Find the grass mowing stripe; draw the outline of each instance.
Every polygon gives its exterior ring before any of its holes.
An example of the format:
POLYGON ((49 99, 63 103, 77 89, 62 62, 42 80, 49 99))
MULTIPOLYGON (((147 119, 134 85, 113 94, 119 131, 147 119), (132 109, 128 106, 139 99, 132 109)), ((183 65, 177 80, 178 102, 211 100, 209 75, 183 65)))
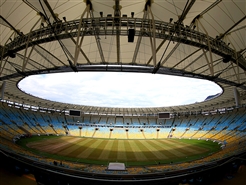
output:
POLYGON ((209 151, 209 150, 204 148, 190 145, 188 146, 183 146, 183 148, 181 144, 180 147, 178 147, 179 150, 188 153, 186 154, 191 154, 189 153, 194 154, 198 154, 203 153, 207 151, 209 151))
POLYGON ((104 160, 108 160, 108 157, 113 144, 112 140, 106 140, 106 144, 104 149, 99 156, 99 158, 97 159, 104 160))
POLYGON ((177 156, 172 152, 171 151, 169 148, 168 149, 166 144, 157 144, 160 143, 160 140, 156 140, 154 141, 158 143, 155 144, 159 146, 155 146, 158 148, 161 147, 159 151, 163 153, 167 158, 168 159, 174 158, 175 157, 179 157, 177 156))
POLYGON ((112 162, 113 162, 117 161, 118 147, 118 140, 111 140, 112 144, 113 142, 112 147, 108 156, 108 160, 112 162))
POLYGON ((133 149, 132 150, 131 143, 134 141, 132 140, 125 140, 125 146, 127 159, 125 160, 130 161, 136 161, 137 160, 134 154, 133 149))
POLYGON ((172 151, 176 153, 179 152, 185 154, 185 156, 190 155, 199 154, 207 150, 203 150, 203 148, 197 147, 193 147, 193 145, 189 144, 184 144, 179 141, 181 140, 171 139, 170 140, 169 139, 167 143, 166 140, 158 140, 158 142, 162 143, 164 145, 168 146, 172 148, 171 150, 169 149, 170 152, 172 152, 172 151))
POLYGON ((59 153, 59 155, 70 156, 70 157, 74 157, 77 156, 73 154, 76 154, 78 150, 81 151, 81 146, 78 144, 70 144, 70 146, 64 150, 61 150, 59 153))
POLYGON ((187 155, 182 152, 180 152, 177 148, 176 150, 176 146, 171 145, 163 144, 158 140, 152 141, 154 140, 151 140, 147 142, 150 142, 150 146, 151 145, 157 149, 159 153, 160 152, 163 153, 165 156, 168 152, 170 154, 171 152, 172 156, 169 155, 169 159, 171 156, 171 158, 176 157, 183 157, 187 155))
POLYGON ((162 164, 167 163, 174 162, 183 162, 189 160, 194 160, 208 155, 219 150, 220 150, 220 145, 211 141, 198 140, 174 139, 159 139, 155 140, 151 139, 141 140, 132 140, 89 138, 73 137, 65 136, 67 137, 53 136, 35 136, 33 137, 19 140, 17 143, 24 147, 25 149, 29 148, 26 145, 28 142, 30 145, 37 144, 40 146, 35 149, 29 149, 31 151, 37 154, 59 160, 70 160, 84 163, 97 164, 105 164, 112 160, 116 160, 120 162, 124 162, 128 165, 143 165, 158 164, 158 162, 162 164), (44 149, 47 145, 51 145, 53 148, 57 145, 61 145, 55 150, 60 151, 65 150, 73 145, 81 145, 81 147, 73 150, 73 152, 70 147, 71 152, 66 156, 62 156, 58 153, 52 155, 50 151, 46 153, 39 150, 44 149), (175 148, 181 152, 187 153, 188 157, 177 157, 171 153, 166 149, 164 149, 161 145, 175 148), (90 148, 90 153, 86 158, 85 156, 78 158, 76 154, 77 153, 81 154, 80 150, 85 150, 87 149, 90 148), (159 152, 166 155, 167 159, 160 159, 152 153, 159 152), (197 150, 202 148, 206 151, 201 154, 195 154, 190 150, 197 150), (101 140, 102 142, 96 146, 92 149, 93 144, 97 140, 101 140), (107 155, 104 160, 99 158, 103 153, 107 155), (113 152, 117 151, 117 153, 113 153, 109 154, 111 149, 113 152), (142 153, 142 158, 138 153, 142 153), (66 146, 60 146, 66 143, 66 146), (111 144, 111 147, 107 148, 107 144, 109 147, 111 144), (186 148, 190 148, 187 152, 186 148), (143 156, 145 156, 145 160, 143 156))
POLYGON ((170 147, 168 150, 173 153, 177 156, 179 157, 183 157, 189 155, 199 154, 205 151, 207 151, 202 149, 204 148, 196 147, 192 147, 192 145, 184 145, 181 143, 177 142, 173 142, 173 144, 166 144, 164 141, 160 140, 159 142, 166 146, 167 148, 170 147))
MULTIPOLYGON (((206 157, 208 155, 212 152, 218 151, 221 148, 215 148, 219 146, 217 143, 210 142, 212 146, 209 150, 209 147, 204 147, 204 143, 206 145, 211 145, 207 143, 207 141, 203 140, 186 140, 180 139, 182 140, 176 139, 172 139, 174 144, 175 143, 176 143, 175 146, 179 143, 180 143, 178 147, 176 148, 179 150, 183 150, 188 147, 191 148, 195 149, 195 152, 193 149, 193 153, 189 152, 186 150, 187 156, 185 159, 189 160, 193 160, 198 159, 202 157, 206 157)), ((186 161, 183 159, 181 159, 181 161, 186 161)))
POLYGON ((130 144, 133 154, 134 152, 135 157, 137 161, 146 161, 147 160, 146 156, 145 156, 143 151, 141 149, 137 144, 136 142, 131 142, 131 146, 130 144))
POLYGON ((125 146, 125 140, 119 140, 118 143, 118 148, 117 159, 120 161, 126 161, 127 157, 125 151, 126 151, 125 146))
POLYGON ((218 148, 215 150, 219 149, 220 146, 216 143, 211 142, 213 141, 197 140, 186 140, 180 139, 182 140, 174 140, 174 142, 177 142, 178 141, 185 150, 185 146, 189 146, 190 149, 193 149, 194 154, 195 153, 199 153, 203 152, 212 151, 215 149, 213 148, 218 148))
POLYGON ((51 153, 55 153, 60 154, 60 151, 63 151, 68 148, 72 146, 73 144, 74 146, 74 142, 78 142, 78 141, 82 139, 80 138, 76 138, 72 139, 72 137, 70 140, 66 140, 66 142, 63 141, 65 140, 61 140, 60 143, 55 145, 56 144, 50 145, 54 147, 52 148, 51 149, 51 153))
POLYGON ((98 147, 94 150, 92 152, 89 157, 91 159, 95 160, 99 160, 99 158, 101 154, 105 148, 108 142, 106 141, 108 140, 100 140, 102 141, 98 147))
MULTIPOLYGON (((42 140, 35 142, 30 143, 31 146, 32 144, 32 147, 40 150, 43 151, 54 154, 55 153, 56 153, 62 149, 63 147, 67 147, 71 145, 71 143, 69 142, 64 142, 64 141, 60 139, 58 140, 59 139, 54 139, 55 140, 55 144, 54 142, 51 142, 47 140, 42 140)), ((73 140, 78 140, 78 138, 70 138, 70 140, 75 141, 73 140)), ((53 140, 53 139, 49 139, 52 140, 53 140)), ((29 144, 28 145, 29 147, 29 144)))
POLYGON ((196 153, 200 153, 199 151, 202 149, 198 147, 193 147, 192 145, 188 144, 184 144, 175 139, 169 139, 167 140, 159 140, 159 143, 160 141, 163 145, 171 147, 172 149, 174 148, 181 152, 186 154, 191 153, 191 154, 196 153))
POLYGON ((43 141, 39 141, 37 142, 29 143, 28 142, 27 147, 32 148, 38 149, 42 151, 50 150, 48 149, 51 148, 52 145, 49 143, 43 141))
POLYGON ((91 140, 81 138, 80 140, 76 141, 76 143, 70 143, 70 147, 68 147, 65 149, 60 151, 59 154, 62 155, 68 156, 75 157, 81 153, 81 151, 82 151, 87 147, 83 147, 88 144, 87 143, 91 141, 91 140))
POLYGON ((146 140, 137 140, 136 142, 138 146, 142 149, 143 152, 144 150, 144 154, 148 160, 164 159, 167 158, 166 156, 161 153, 155 150, 157 149, 155 148, 146 142, 146 140))
POLYGON ((88 158, 89 156, 93 151, 94 150, 98 147, 103 140, 93 140, 93 139, 89 142, 88 142, 86 146, 87 146, 85 150, 84 150, 77 156, 75 157, 80 158, 88 158))
POLYGON ((140 141, 143 143, 148 147, 146 148, 149 148, 152 153, 159 159, 167 159, 170 157, 166 157, 168 156, 160 150, 164 149, 160 146, 156 144, 157 140, 147 140, 146 142, 140 141))
POLYGON ((45 146, 44 143, 46 143, 48 147, 49 146, 53 144, 56 144, 58 141, 58 144, 61 140, 60 139, 62 138, 55 138, 49 139, 42 137, 35 141, 31 141, 27 143, 28 147, 34 147, 32 146, 37 147, 43 148, 45 146))

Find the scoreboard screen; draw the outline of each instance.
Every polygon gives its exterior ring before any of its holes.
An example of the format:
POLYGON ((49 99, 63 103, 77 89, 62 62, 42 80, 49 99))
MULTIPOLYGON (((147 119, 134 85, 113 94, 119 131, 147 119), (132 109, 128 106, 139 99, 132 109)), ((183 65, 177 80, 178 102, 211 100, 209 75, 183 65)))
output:
POLYGON ((69 115, 72 116, 80 116, 81 114, 82 113, 78 110, 69 110, 69 115))
POLYGON ((170 113, 164 112, 160 113, 158 115, 159 120, 160 119, 169 119, 170 117, 170 113))

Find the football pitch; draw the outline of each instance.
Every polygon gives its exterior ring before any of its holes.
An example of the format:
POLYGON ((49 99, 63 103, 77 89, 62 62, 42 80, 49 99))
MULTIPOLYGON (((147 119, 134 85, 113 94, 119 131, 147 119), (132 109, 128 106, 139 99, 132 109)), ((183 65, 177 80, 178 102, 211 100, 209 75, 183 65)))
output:
POLYGON ((143 165, 160 164, 180 162, 191 161, 205 157, 220 150, 220 145, 215 142, 202 140, 188 139, 133 139, 129 140, 121 139, 112 139, 90 138, 81 137, 61 136, 34 136, 30 138, 22 139, 17 143, 29 150, 38 155, 51 158, 58 160, 67 160, 77 162, 95 164, 107 164, 110 162, 123 162, 129 165, 143 165))

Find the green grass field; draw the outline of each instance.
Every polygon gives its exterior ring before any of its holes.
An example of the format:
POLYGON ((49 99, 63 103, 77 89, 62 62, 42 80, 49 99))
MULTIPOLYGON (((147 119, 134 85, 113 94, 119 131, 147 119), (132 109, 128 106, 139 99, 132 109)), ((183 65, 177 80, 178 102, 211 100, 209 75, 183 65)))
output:
POLYGON ((110 162, 123 162, 129 165, 147 165, 163 163, 191 161, 205 157, 220 150, 220 146, 216 142, 200 140, 178 139, 144 139, 140 140, 108 139, 74 137, 56 136, 33 136, 33 137, 19 140, 18 144, 36 154, 58 160, 66 160, 94 164, 107 164, 110 162))

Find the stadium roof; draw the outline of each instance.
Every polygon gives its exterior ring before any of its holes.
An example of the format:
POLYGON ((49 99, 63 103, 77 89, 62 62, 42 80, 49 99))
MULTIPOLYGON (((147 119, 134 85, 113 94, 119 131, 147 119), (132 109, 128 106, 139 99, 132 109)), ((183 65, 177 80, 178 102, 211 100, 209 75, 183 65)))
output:
POLYGON ((28 104, 32 106, 52 108, 61 110, 74 109, 79 109, 85 112, 100 113, 114 113, 133 114, 198 110, 227 107, 235 105, 233 90, 237 89, 242 99, 245 100, 246 78, 246 2, 242 0, 207 1, 193 0, 168 1, 160 0, 133 0, 129 1, 123 0, 108 1, 98 0, 85 1, 79 0, 41 0, 37 1, 29 0, 1 0, 0 5, 0 44, 0 53, 1 57, 0 78, 2 84, 6 83, 4 99, 22 104, 28 104), (142 108, 98 107, 68 104, 41 99, 25 93, 18 88, 18 82, 25 77, 30 75, 63 72, 73 72, 94 71, 136 72, 175 75, 209 80, 215 82, 223 88, 223 93, 218 97, 199 103, 169 107, 142 108))

